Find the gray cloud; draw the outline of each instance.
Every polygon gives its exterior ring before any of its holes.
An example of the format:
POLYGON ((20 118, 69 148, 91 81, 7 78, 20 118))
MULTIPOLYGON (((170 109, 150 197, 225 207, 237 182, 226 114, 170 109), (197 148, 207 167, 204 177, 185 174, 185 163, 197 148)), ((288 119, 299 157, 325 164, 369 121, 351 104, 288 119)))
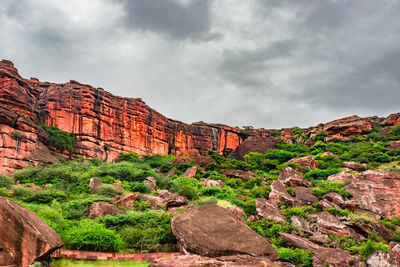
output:
POLYGON ((384 116, 398 111, 400 79, 400 2, 391 0, 308 0, 304 1, 284 0, 253 0, 249 1, 207 0, 104 0, 88 1, 74 0, 64 1, 42 0, 1 0, 0 5, 0 49, 2 57, 13 61, 24 77, 33 77, 54 82, 64 82, 72 79, 104 88, 117 95, 142 98, 153 108, 169 117, 187 122, 204 121, 240 126, 245 125, 269 128, 308 126, 354 114, 384 116))
POLYGON ((195 39, 206 38, 210 38, 209 30, 211 26, 210 7, 210 0, 196 0, 186 3, 181 3, 175 0, 137 0, 133 1, 127 0, 122 0, 127 9, 127 18, 129 27, 146 31, 152 31, 166 35, 174 39, 183 39, 190 38, 195 39))

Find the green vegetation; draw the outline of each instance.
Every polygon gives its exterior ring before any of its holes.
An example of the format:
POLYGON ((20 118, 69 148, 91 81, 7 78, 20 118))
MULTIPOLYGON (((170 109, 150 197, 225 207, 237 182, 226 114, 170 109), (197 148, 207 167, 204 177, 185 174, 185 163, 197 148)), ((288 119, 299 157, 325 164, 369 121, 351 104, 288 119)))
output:
MULTIPOLYGON (((287 163, 290 159, 312 155, 319 165, 317 169, 298 168, 311 184, 310 188, 315 196, 320 199, 329 192, 336 192, 346 199, 353 197, 342 182, 326 180, 329 176, 341 172, 345 161, 365 163, 368 169, 400 171, 400 149, 389 149, 389 141, 400 140, 400 126, 393 127, 385 136, 379 132, 381 126, 363 132, 361 136, 344 139, 330 140, 326 132, 320 132, 313 136, 306 130, 295 128, 291 130, 292 139, 278 142, 274 149, 270 149, 264 153, 253 152, 246 154, 243 161, 228 158, 211 152, 207 155, 216 161, 203 168, 199 168, 194 178, 182 177, 182 173, 188 168, 194 166, 193 162, 173 164, 175 156, 139 156, 133 153, 121 154, 119 163, 110 163, 97 159, 67 161, 47 166, 27 167, 15 173, 13 178, 0 174, 0 195, 18 201, 37 214, 57 232, 61 235, 67 249, 90 250, 110 252, 136 252, 173 251, 176 241, 171 229, 171 220, 174 215, 168 212, 164 204, 160 204, 154 211, 150 209, 151 205, 147 197, 157 196, 157 192, 152 191, 145 181, 148 176, 154 177, 157 182, 156 190, 164 190, 184 196, 189 199, 188 204, 201 205, 212 203, 225 207, 235 206, 243 209, 245 222, 252 229, 269 240, 277 250, 281 261, 289 262, 299 266, 312 266, 313 252, 287 247, 279 236, 279 232, 292 233, 301 231, 291 224, 293 215, 300 217, 311 223, 315 223, 315 215, 321 212, 322 208, 318 202, 311 205, 300 205, 287 202, 279 203, 279 208, 287 219, 287 222, 276 222, 258 217, 254 220, 246 221, 251 215, 256 215, 256 198, 269 198, 271 184, 278 176, 282 169, 288 166, 299 167, 298 165, 287 163), (114 197, 121 197, 131 193, 137 193, 145 197, 137 199, 132 207, 119 207, 125 212, 114 216, 109 215, 93 219, 87 219, 90 205, 99 202, 115 203, 114 197), (229 177, 223 174, 223 169, 254 172, 256 176, 249 179, 229 177), (222 180, 224 187, 206 187, 199 181, 203 179, 222 180), (89 179, 96 176, 103 183, 94 194, 89 185, 89 179), (177 173, 167 178, 160 174, 168 172, 173 167, 177 168, 177 173), (114 184, 122 187, 123 191, 117 190, 114 184)), ((387 242, 372 231, 365 240, 359 240, 351 237, 331 235, 326 246, 331 247, 339 247, 366 260, 367 256, 377 250, 387 251, 387 242)), ((371 229, 379 222, 369 215, 338 208, 327 208, 328 212, 335 216, 342 216, 356 227, 366 227, 371 229)), ((49 135, 51 144, 58 149, 72 151, 76 139, 72 135, 62 132, 59 128, 42 125, 49 135)), ((394 218, 379 221, 396 233, 391 241, 400 241, 400 218, 394 218)), ((86 264, 82 262, 58 260, 55 266, 70 266, 65 264, 86 264)), ((244 129, 242 135, 250 134, 253 129, 249 127, 244 129)), ((288 193, 294 197, 294 188, 286 187, 288 193)), ((280 131, 272 131, 271 136, 280 136, 280 131)), ((24 138, 16 133, 13 137, 19 140, 24 138)), ((185 208, 179 208, 177 212, 181 212, 185 208)), ((105 143, 104 150, 110 147, 105 143)))
POLYGON ((44 124, 39 124, 39 126, 43 128, 46 132, 49 137, 50 141, 50 145, 60 150, 61 151, 68 150, 71 154, 73 151, 74 145, 78 140, 73 134, 65 132, 58 128, 57 125, 53 126, 49 126, 44 124))

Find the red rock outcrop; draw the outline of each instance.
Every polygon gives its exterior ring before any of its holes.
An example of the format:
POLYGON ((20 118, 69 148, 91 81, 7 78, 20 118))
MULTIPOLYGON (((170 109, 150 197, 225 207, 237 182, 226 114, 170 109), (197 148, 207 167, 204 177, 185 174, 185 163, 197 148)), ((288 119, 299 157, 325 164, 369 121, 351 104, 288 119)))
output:
MULTIPOLYGON (((36 79, 24 79, 18 73, 12 62, 4 60, 0 63, 0 172, 7 174, 30 163, 36 164, 53 162, 57 160, 46 144, 46 133, 33 122, 36 121, 57 126, 64 131, 75 134, 77 138, 81 140, 74 149, 74 155, 81 155, 87 157, 96 157, 111 161, 117 159, 120 152, 133 152, 140 155, 153 154, 173 154, 177 155, 192 154, 196 155, 208 153, 210 151, 226 155, 237 150, 246 138, 242 133, 242 129, 219 124, 207 124, 203 122, 188 124, 167 118, 149 107, 139 98, 126 98, 115 96, 100 88, 96 88, 74 81, 61 84, 42 82, 36 79), (27 138, 17 144, 10 134, 14 131, 19 131, 25 133, 27 138), (18 147, 18 153, 14 153, 18 147)), ((267 131, 257 130, 254 134, 268 136, 267 131)))
POLYGON ((36 259, 40 260, 50 256, 53 251, 64 245, 59 235, 35 214, 24 207, 19 203, 0 197, 0 266, 27 266, 33 263, 36 259))

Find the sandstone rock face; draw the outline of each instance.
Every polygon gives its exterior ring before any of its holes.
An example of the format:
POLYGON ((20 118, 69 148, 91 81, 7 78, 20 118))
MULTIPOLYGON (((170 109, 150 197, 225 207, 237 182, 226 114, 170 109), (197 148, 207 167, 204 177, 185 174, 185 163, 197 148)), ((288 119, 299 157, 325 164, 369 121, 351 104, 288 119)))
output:
POLYGON ((318 164, 316 160, 311 156, 304 156, 306 157, 296 158, 292 159, 288 161, 288 163, 292 163, 299 164, 300 169, 304 170, 307 169, 314 169, 318 168, 318 164))
POLYGON ((307 187, 311 186, 311 182, 307 181, 301 173, 297 171, 290 167, 286 167, 288 168, 283 169, 279 175, 279 176, 278 180, 282 182, 284 185, 292 187, 302 186, 307 187))
POLYGON ((114 205, 106 202, 98 202, 100 203, 95 203, 90 206, 89 208, 89 212, 88 217, 92 219, 96 218, 100 216, 111 215, 115 216, 116 215, 119 213, 121 213, 123 212, 114 205))
POLYGON ((266 239, 257 234, 242 222, 238 220, 226 209, 215 205, 209 204, 198 207, 191 206, 181 213, 175 216, 172 220, 172 230, 180 245, 183 250, 188 253, 194 253, 203 256, 213 257, 238 254, 245 254, 255 256, 266 256, 275 261, 279 256, 266 239))
MULTIPOLYGON (((149 107, 139 98, 125 98, 115 96, 100 88, 96 88, 74 81, 61 84, 42 82, 36 79, 24 79, 19 75, 17 70, 11 62, 3 60, 0 64, 0 132, 2 143, 0 143, 0 171, 7 174, 30 163, 38 164, 57 161, 57 157, 48 148, 44 131, 33 122, 38 121, 51 125, 57 125, 62 130, 75 134, 81 141, 75 146, 74 155, 81 155, 87 157, 96 157, 111 161, 117 159, 120 152, 134 152, 140 155, 155 154, 173 154, 177 155, 192 154, 196 155, 205 154, 211 151, 226 155, 236 151, 244 141, 241 129, 219 124, 207 124, 202 122, 187 124, 167 118, 149 107), (16 146, 16 142, 9 134, 15 130, 26 133, 27 139, 19 144, 19 153, 14 153, 16 146)), ((258 130, 253 133, 263 139, 270 140, 267 130, 258 130)))
POLYGON ((375 252, 369 255, 367 259, 367 266, 370 267, 396 267, 398 266, 393 258, 387 253, 383 251, 375 251, 375 252))
POLYGON ((400 215, 400 173, 393 172, 377 171, 367 170, 361 174, 361 176, 352 180, 350 184, 346 185, 346 188, 353 196, 352 200, 357 202, 359 204, 359 208, 379 215, 383 217, 389 217, 389 218, 400 215))
POLYGON ((351 180, 355 178, 356 176, 353 174, 344 172, 340 172, 342 173, 339 173, 328 176, 327 180, 330 181, 339 181, 345 183, 346 183, 351 180))
POLYGON ((0 266, 27 266, 31 264, 37 259, 39 260, 48 257, 52 252, 61 247, 63 243, 59 235, 55 232, 35 214, 24 207, 20 204, 1 197, 0 198, 0 266))
POLYGON ((295 186, 294 191, 297 201, 298 202, 302 205, 310 205, 314 203, 318 202, 318 198, 312 194, 312 190, 310 188, 304 187, 296 187, 295 186))
POLYGON ((225 175, 232 178, 237 178, 244 179, 246 180, 257 176, 257 174, 251 171, 247 171, 228 169, 222 169, 220 172, 225 175))
POLYGON ((285 267, 283 266, 289 267, 294 265, 286 263, 276 262, 272 262, 269 258, 265 257, 255 257, 247 255, 239 255, 223 256, 215 258, 205 257, 200 256, 196 255, 183 255, 179 256, 159 258, 155 260, 151 263, 150 267, 212 267, 234 267, 241 266, 264 267, 285 267))
POLYGON ((269 219, 275 221, 280 221, 278 222, 286 221, 286 218, 282 212, 277 205, 272 203, 268 200, 263 198, 260 198, 256 199, 256 208, 257 214, 264 218, 269 219))

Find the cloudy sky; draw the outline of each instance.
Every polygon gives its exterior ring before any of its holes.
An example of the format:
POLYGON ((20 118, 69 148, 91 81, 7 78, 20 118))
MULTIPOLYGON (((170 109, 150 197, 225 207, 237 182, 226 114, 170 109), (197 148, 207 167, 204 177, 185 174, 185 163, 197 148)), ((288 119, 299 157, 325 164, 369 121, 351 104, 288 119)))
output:
POLYGON ((400 1, 392 0, 208 0, 0 0, 0 58, 12 60, 24 78, 36 77, 43 81, 64 82, 73 79, 105 89, 117 95, 129 97, 141 97, 146 103, 166 116, 189 123, 199 121, 222 123, 234 126, 251 125, 255 127, 274 128, 298 126, 306 127, 353 114, 364 116, 375 115, 385 116, 400 110, 400 1))

